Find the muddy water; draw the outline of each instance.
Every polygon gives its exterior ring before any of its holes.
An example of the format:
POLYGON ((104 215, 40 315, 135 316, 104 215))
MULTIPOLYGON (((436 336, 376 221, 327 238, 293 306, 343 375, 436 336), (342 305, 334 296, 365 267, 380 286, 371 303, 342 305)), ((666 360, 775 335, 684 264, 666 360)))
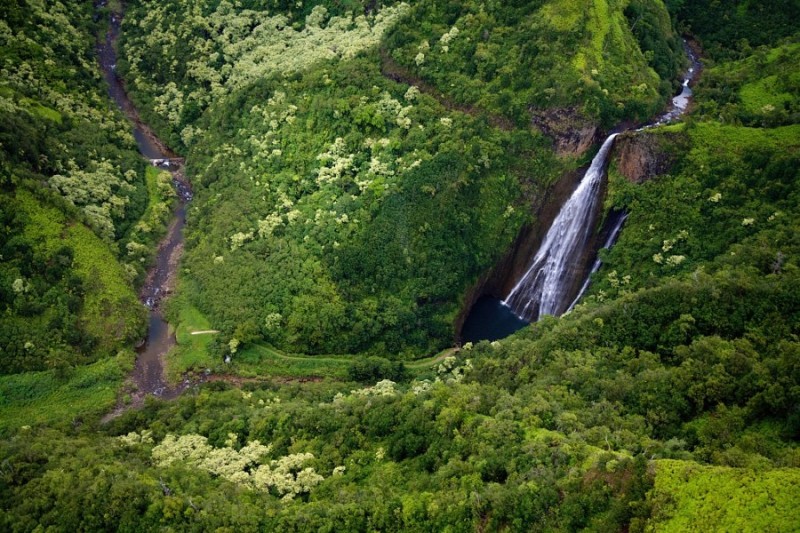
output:
MULTIPOLYGON (((158 160, 158 166, 171 172, 178 197, 178 205, 167 232, 159 246, 155 264, 148 274, 146 281, 139 294, 141 302, 149 308, 149 325, 147 337, 139 348, 135 367, 131 376, 135 389, 132 393, 133 405, 140 404, 147 394, 163 398, 170 398, 177 395, 191 384, 187 381, 175 387, 170 386, 164 375, 164 356, 175 344, 175 337, 163 317, 161 307, 164 298, 174 290, 177 268, 183 249, 183 228, 185 224, 186 205, 192 198, 191 188, 183 173, 183 160, 177 157, 141 120, 135 108, 125 92, 124 86, 116 73, 116 53, 114 47, 120 31, 121 15, 112 13, 110 28, 103 43, 97 47, 101 69, 109 87, 109 95, 130 120, 133 126, 133 134, 142 155, 150 161, 158 160)), ((111 416, 122 411, 118 409, 111 416)))

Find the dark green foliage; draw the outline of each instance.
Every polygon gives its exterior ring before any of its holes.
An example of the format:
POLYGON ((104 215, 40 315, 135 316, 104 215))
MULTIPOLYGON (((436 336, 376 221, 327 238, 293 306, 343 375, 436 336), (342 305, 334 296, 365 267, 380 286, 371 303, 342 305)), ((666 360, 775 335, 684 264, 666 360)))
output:
POLYGON ((143 333, 144 317, 123 270, 103 243, 85 227, 79 224, 69 224, 67 215, 46 201, 52 195, 36 198, 39 189, 34 185, 34 192, 19 188, 13 193, 0 193, 0 216, 3 224, 0 271, 0 345, 4 349, 0 364, 0 374, 52 368, 62 373, 74 365, 87 363, 109 355, 139 339, 143 333))
MULTIPOLYGON (((128 59, 119 66, 145 116, 174 146, 187 148, 188 170, 197 185, 197 206, 189 217, 186 266, 191 300, 222 333, 218 346, 264 340, 283 350, 308 353, 391 353, 405 356, 435 352, 451 343, 462 294, 507 250, 538 197, 565 166, 553 158, 545 139, 530 130, 530 110, 581 106, 582 114, 610 126, 622 118, 642 120, 653 114, 671 90, 649 66, 620 7, 601 1, 587 15, 571 3, 493 4, 417 2, 388 33, 378 53, 378 35, 356 53, 349 48, 366 30, 346 33, 365 21, 336 22, 333 17, 355 7, 346 3, 324 13, 317 2, 294 7, 285 20, 266 15, 266 4, 231 5, 207 0, 191 8, 185 4, 134 2, 125 24, 121 47, 128 59), (423 40, 432 46, 425 61, 415 59, 423 40), (300 14, 309 15, 314 32, 300 24, 300 14), (315 54, 326 46, 341 59, 315 54)), ((674 76, 681 52, 661 3, 638 2, 630 15, 642 18, 640 36, 651 62, 666 79, 674 76)), ((381 17, 367 20, 376 28, 381 17)))
MULTIPOLYGON (((777 96, 751 68, 756 56, 720 69, 698 93, 699 117, 687 126, 649 133, 675 163, 668 173, 640 186, 612 177, 608 203, 631 213, 619 244, 607 253, 588 302, 562 318, 548 317, 508 339, 471 345, 434 361, 435 381, 391 385, 404 378, 404 363, 376 356, 354 359, 345 372, 341 357, 323 359, 331 376, 378 384, 353 390, 353 382, 328 381, 212 382, 167 403, 152 399, 97 428, 98 405, 109 405, 126 362, 108 359, 70 372, 54 358, 53 371, 1 377, 0 529, 307 531, 595 531, 791 529, 796 521, 800 426, 799 132, 790 112, 776 121, 745 119, 747 103, 777 96), (163 466, 152 452, 169 434, 202 436, 216 450, 209 463, 237 454, 249 442, 270 443, 261 465, 290 454, 313 453, 306 464, 325 479, 290 500, 248 486, 255 466, 235 464, 236 476, 225 476, 189 457, 163 466), (719 124, 716 109, 727 109, 734 124, 719 124), (724 92, 733 79, 741 102, 724 92)), ((186 329, 221 328, 212 344, 234 354, 231 369, 252 360, 302 369, 307 359, 270 351, 259 340, 311 350, 415 351, 443 344, 463 289, 498 258, 527 217, 520 214, 550 181, 558 167, 535 134, 499 131, 487 115, 454 112, 425 94, 406 102, 406 87, 386 80, 377 72, 378 53, 365 52, 350 61, 322 63, 298 74, 262 78, 199 111, 190 107, 182 118, 203 130, 190 144, 190 172, 197 176, 198 194, 190 209, 184 295, 211 317, 176 303, 186 329), (413 107, 401 115, 387 112, 393 101, 413 107), (269 124, 273 111, 282 120, 279 135, 269 124)), ((26 169, 3 177, 0 289, 6 320, 47 318, 61 336, 81 317, 119 316, 127 297, 114 258, 56 197, 44 195, 30 180, 51 138, 48 131, 18 146, 3 168, 26 169)), ((667 41, 648 41, 650 26, 664 33, 664 15, 650 3, 631 1, 625 18, 656 69, 671 69, 667 41)), ((406 54, 417 37, 446 31, 470 5, 420 2, 416 26, 392 34, 406 54)), ((545 3, 486 5, 492 23, 509 27, 534 12, 558 19, 559 13, 535 11, 545 3)), ((794 50, 790 42, 766 54, 767 77, 787 68, 794 50)), ((117 322, 83 320, 83 328, 100 343, 113 341, 117 322)), ((554 43, 589 47, 591 37, 564 32, 554 43)), ((500 67, 469 75, 489 85, 506 74, 500 67)), ((314 3, 292 6, 287 23, 299 25, 314 3)), ((648 103, 635 97, 622 108, 643 113, 648 103)), ((5 1, 7 19, 17 22, 24 11, 5 1)), ((604 117, 615 116, 590 94, 587 102, 604 117)), ((521 88, 491 111, 512 109, 521 88)), ((331 11, 355 9, 354 3, 330 3, 331 11)), ((266 3, 242 2, 242 8, 263 8, 266 3)), ((56 355, 79 353, 78 343, 56 355)))
POLYGON ((712 123, 699 123, 676 138, 663 137, 665 150, 679 150, 688 142, 691 148, 680 156, 670 174, 639 186, 634 186, 621 179, 612 179, 610 202, 631 212, 618 246, 605 255, 607 268, 597 279, 597 287, 607 295, 614 295, 653 284, 661 277, 694 271, 701 264, 708 270, 730 269, 745 272, 750 268, 764 275, 794 270, 800 248, 794 221, 800 210, 800 195, 798 173, 800 130, 797 125, 771 129, 762 129, 722 126, 712 123))
POLYGON ((391 361, 384 358, 373 356, 355 359, 349 366, 347 372, 348 378, 353 381, 357 381, 363 383, 374 383, 384 379, 388 379, 397 382, 407 381, 408 377, 407 371, 402 361, 391 361))
POLYGON ((144 177, 144 163, 136 152, 127 121, 109 105, 96 65, 95 36, 100 29, 91 4, 68 1, 30 5, 26 2, 5 2, 0 10, 4 29, 0 50, 4 73, 0 96, 0 282, 0 322, 1 374, 51 368, 59 378, 67 378, 71 368, 111 355, 141 337, 144 325, 143 314, 130 285, 130 275, 142 272, 142 266, 130 265, 126 271, 111 251, 117 252, 149 203, 144 177))
POLYGON ((2 374, 45 368, 49 364, 56 365, 75 363, 80 359, 80 354, 90 355, 97 341, 79 327, 78 320, 84 297, 84 280, 72 270, 74 251, 68 246, 63 246, 49 253, 24 237, 24 227, 31 222, 25 218, 28 213, 13 207, 14 197, 4 196, 0 198, 0 214, 4 231, 0 239, 4 244, 0 252, 4 260, 0 274, 0 301, 5 309, 4 318, 0 320, 0 346, 3 346, 2 374), (32 342, 48 337, 48 342, 37 346, 32 342))
POLYGON ((683 54, 662 3, 644 0, 629 5, 624 16, 618 6, 607 2, 546 2, 498 3, 417 1, 404 24, 398 24, 386 38, 384 46, 393 59, 438 88, 457 104, 473 106, 504 115, 520 126, 528 125, 531 111, 555 108, 577 108, 586 116, 609 127, 624 119, 643 120, 654 114, 670 91, 671 80, 676 76, 683 54), (647 67, 654 66, 661 80, 647 67), (450 33, 453 26, 459 31, 454 37, 450 33))
POLYGON ((710 0, 690 1, 684 0, 678 2, 671 8, 686 29, 700 39, 706 52, 714 58, 729 59, 733 56, 750 53, 752 47, 764 45, 774 45, 782 38, 796 34, 798 30, 797 22, 800 18, 800 2, 796 0, 775 0, 767 2, 744 0, 710 0))
POLYGON ((655 3, 645 0, 633 0, 625 9, 624 13, 630 24, 631 30, 635 37, 650 66, 654 69, 661 79, 661 88, 660 92, 668 94, 675 91, 678 82, 676 75, 683 65, 682 43, 678 35, 673 32, 672 25, 669 15, 655 3))
POLYGON ((800 73, 794 68, 800 60, 800 37, 794 36, 775 48, 760 47, 738 61, 726 63, 707 69, 698 88, 698 97, 703 100, 696 114, 713 119, 720 119, 727 124, 741 124, 754 127, 773 127, 798 123, 800 119, 800 73))
POLYGON ((197 172, 197 208, 190 214, 186 263, 195 282, 190 298, 226 336, 246 343, 259 337, 285 350, 305 353, 388 352, 434 352, 450 343, 460 295, 509 245, 524 219, 525 205, 521 186, 540 186, 550 181, 554 165, 541 138, 527 132, 505 133, 467 115, 446 113, 433 99, 421 94, 406 102, 403 96, 408 88, 381 78, 372 57, 340 64, 335 71, 320 67, 290 80, 264 80, 219 102, 198 124, 208 132, 190 152, 189 172, 197 172), (404 129, 387 105, 405 105, 413 125, 404 129), (261 112, 292 114, 276 131, 261 112), (226 138, 241 154, 220 158, 218 144, 226 138), (274 139, 266 150, 253 140, 262 138, 274 139), (348 169, 336 172, 339 162, 348 169), (231 132, 232 123, 242 126, 231 132))

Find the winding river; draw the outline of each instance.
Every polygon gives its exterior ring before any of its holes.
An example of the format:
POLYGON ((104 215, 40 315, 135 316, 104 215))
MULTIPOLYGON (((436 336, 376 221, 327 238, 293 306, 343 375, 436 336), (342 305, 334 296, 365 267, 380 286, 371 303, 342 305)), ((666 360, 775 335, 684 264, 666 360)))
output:
MULTIPOLYGON (((178 264, 183 250, 183 229, 186 217, 186 205, 192 198, 191 188, 183 173, 183 160, 170 150, 141 120, 136 109, 126 94, 123 83, 116 74, 116 59, 115 44, 119 35, 122 15, 112 12, 109 29, 104 40, 98 47, 99 62, 103 75, 109 86, 109 95, 132 123, 134 137, 140 152, 152 164, 170 172, 177 193, 178 203, 166 234, 159 245, 155 264, 148 273, 146 280, 139 293, 140 300, 149 310, 149 325, 146 339, 137 349, 137 358, 131 378, 136 388, 132 395, 132 405, 140 405, 147 394, 167 399, 176 396, 189 386, 191 382, 185 381, 177 386, 170 386, 164 374, 164 357, 177 341, 163 317, 161 306, 163 300, 174 288, 178 264)), ((96 7, 105 7, 103 2, 96 7)))

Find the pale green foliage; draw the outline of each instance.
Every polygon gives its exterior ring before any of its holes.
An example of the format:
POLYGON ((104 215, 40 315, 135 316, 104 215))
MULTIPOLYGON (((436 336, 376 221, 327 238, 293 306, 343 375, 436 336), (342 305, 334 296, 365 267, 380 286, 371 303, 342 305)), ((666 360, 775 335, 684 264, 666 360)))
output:
MULTIPOLYGON (((143 20, 125 22, 139 25, 144 31, 144 36, 129 43, 127 50, 131 77, 138 89, 155 94, 155 111, 173 125, 178 125, 183 106, 190 102, 206 108, 211 101, 262 78, 278 73, 289 73, 306 69, 315 62, 327 59, 350 59, 364 49, 376 46, 388 28, 410 8, 404 3, 384 8, 374 16, 350 16, 332 17, 324 24, 327 14, 324 7, 316 6, 307 18, 305 28, 298 30, 291 26, 283 14, 271 15, 268 11, 238 10, 229 2, 224 0, 206 17, 201 14, 210 10, 206 2, 197 2, 186 9, 185 16, 177 20, 168 15, 168 4, 151 3, 143 20), (168 49, 174 49, 179 41, 185 42, 192 55, 186 59, 188 81, 198 87, 188 93, 171 82, 163 86, 149 81, 148 69, 153 66, 144 64, 144 57, 168 49)), ((159 67, 173 72, 177 66, 174 61, 159 67)), ((185 133, 184 138, 189 141, 198 133, 194 130, 185 133)))
POLYGON ((83 209, 96 233, 106 241, 111 242, 114 238, 114 228, 112 217, 120 218, 124 216, 128 201, 127 197, 117 194, 132 191, 135 187, 129 182, 136 178, 135 173, 122 173, 119 169, 106 160, 98 162, 92 169, 82 169, 69 162, 68 170, 62 175, 55 175, 50 180, 50 185, 57 190, 72 204, 83 209))
POLYGON ((437 366, 437 382, 442 381, 446 383, 458 383, 462 381, 466 373, 472 370, 473 366, 470 359, 466 359, 462 365, 458 365, 458 359, 454 356, 448 356, 437 366))
POLYGON ((685 256, 681 255, 672 255, 668 257, 666 261, 667 265, 672 266, 677 266, 684 262, 686 258, 685 256))
MULTIPOLYGON (((239 232, 231 236, 231 245, 230 247, 231 251, 234 251, 241 247, 242 245, 253 238, 253 232, 251 231, 247 233, 239 232)), ((260 228, 258 232, 261 232, 260 228)))
POLYGON ((442 35, 440 39, 441 48, 444 53, 447 53, 449 50, 449 44, 460 32, 456 26, 453 26, 450 31, 442 35))
POLYGON ((128 447, 144 444, 153 444, 152 431, 150 430, 144 430, 140 433, 134 432, 130 432, 126 435, 122 435, 118 437, 120 443, 128 447))
POLYGON ((20 294, 28 292, 30 288, 30 284, 25 282, 24 278, 16 278, 12 284, 12 288, 15 293, 20 294))
MULTIPOLYGON (((373 386, 360 389, 355 389, 350 391, 350 396, 353 397, 388 396, 394 396, 398 393, 395 382, 387 379, 385 379, 378 382, 373 386)), ((338 393, 334 398, 334 402, 342 402, 346 397, 343 393, 338 393)))
POLYGON ((427 392, 431 390, 432 386, 431 382, 427 380, 420 381, 413 381, 411 391, 416 395, 422 394, 427 392))
POLYGON ((346 147, 343 139, 339 137, 332 143, 327 151, 317 156, 322 165, 318 170, 317 180, 318 184, 323 185, 327 183, 334 183, 338 181, 353 170, 353 165, 354 153, 346 154, 346 147))
POLYGON ((231 338, 231 339, 228 344, 230 351, 231 354, 235 354, 237 352, 240 342, 237 338, 231 338))
MULTIPOLYGON (((166 117, 169 123, 175 126, 179 125, 184 102, 184 94, 179 90, 174 82, 170 82, 165 85, 162 93, 155 98, 156 102, 154 109, 156 112, 166 117)), ((191 140, 192 134, 187 132, 187 135, 191 140)))
MULTIPOLYGON (((196 434, 185 435, 177 437, 169 433, 162 442, 153 448, 151 456, 157 467, 164 468, 177 462, 209 472, 226 480, 248 488, 265 492, 274 492, 285 500, 289 500, 300 494, 308 492, 325 479, 312 468, 303 466, 315 458, 311 453, 291 454, 266 462, 265 458, 271 451, 272 445, 263 445, 257 440, 251 442, 237 451, 233 446, 235 439, 230 437, 225 448, 215 448, 207 443, 207 438, 196 434)), ((129 435, 119 440, 138 442, 129 435)))
MULTIPOLYGON (((263 167, 281 156, 283 152, 276 146, 285 146, 296 127, 294 123, 298 108, 283 90, 277 90, 266 102, 250 107, 250 115, 259 118, 236 132, 250 146, 252 155, 239 168, 256 187, 261 187, 274 200, 271 209, 255 221, 255 229, 247 228, 232 235, 230 249, 234 252, 256 236, 262 239, 271 239, 277 232, 296 224, 312 224, 327 231, 334 224, 339 227, 333 231, 346 237, 352 232, 352 226, 359 224, 359 218, 339 210, 311 210, 306 206, 319 203, 320 197, 336 201, 346 189, 352 201, 344 204, 355 210, 359 206, 358 198, 369 190, 376 201, 395 190, 403 175, 431 158, 431 154, 415 150, 398 157, 396 138, 415 124, 413 101, 419 97, 419 89, 412 87, 406 91, 404 98, 406 104, 385 91, 374 90, 371 94, 362 96, 352 112, 357 116, 367 116, 389 126, 388 137, 364 139, 361 143, 350 145, 341 137, 334 138, 315 158, 319 165, 314 171, 316 190, 311 190, 309 195, 294 199, 288 197, 285 191, 275 187, 275 181, 265 178, 263 167), (368 162, 359 167, 357 161, 368 162), (265 134, 263 130, 264 125, 269 126, 265 134)), ((215 162, 224 158, 235 148, 222 147, 213 158, 215 162)), ((442 123, 449 127, 453 121, 446 117, 442 123)), ((415 125, 424 129, 424 124, 415 125)))
POLYGON ((301 469, 303 464, 314 458, 313 454, 307 453, 291 454, 272 461, 269 466, 261 465, 252 475, 252 483, 254 488, 265 492, 274 490, 286 500, 290 500, 295 496, 308 491, 325 479, 315 472, 313 468, 305 468, 301 469))
POLYGON ((274 312, 267 315, 265 319, 265 328, 270 331, 275 330, 279 328, 283 320, 282 314, 274 312))
POLYGON ((351 391, 354 396, 392 396, 397 394, 396 383, 387 379, 385 379, 380 381, 373 386, 351 391))

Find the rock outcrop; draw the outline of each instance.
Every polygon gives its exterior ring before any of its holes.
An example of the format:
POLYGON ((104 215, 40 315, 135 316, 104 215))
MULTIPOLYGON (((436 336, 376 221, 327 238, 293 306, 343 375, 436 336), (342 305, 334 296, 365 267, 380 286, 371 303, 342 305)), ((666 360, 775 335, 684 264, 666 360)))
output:
POLYGON ((554 141, 554 149, 559 157, 580 157, 598 141, 599 128, 595 123, 586 118, 574 109, 552 109, 550 110, 532 110, 532 123, 554 141))
POLYGON ((617 137, 612 155, 612 159, 617 169, 625 178, 634 183, 640 183, 667 172, 672 164, 672 158, 662 145, 662 134, 654 134, 647 132, 627 132, 617 137))

